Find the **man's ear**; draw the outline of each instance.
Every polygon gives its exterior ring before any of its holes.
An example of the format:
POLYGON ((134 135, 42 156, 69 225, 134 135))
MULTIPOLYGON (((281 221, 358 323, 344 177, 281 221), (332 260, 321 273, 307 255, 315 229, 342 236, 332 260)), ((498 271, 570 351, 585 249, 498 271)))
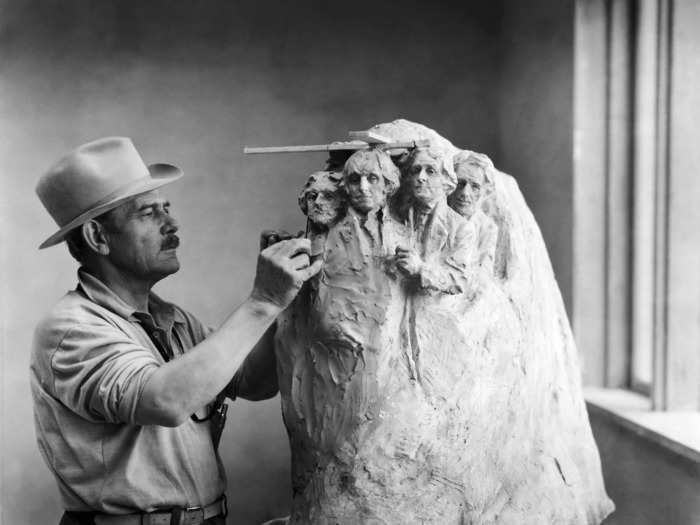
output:
POLYGON ((106 255, 109 254, 110 250, 104 226, 95 220, 90 220, 82 225, 82 234, 86 243, 93 251, 102 255, 106 255))

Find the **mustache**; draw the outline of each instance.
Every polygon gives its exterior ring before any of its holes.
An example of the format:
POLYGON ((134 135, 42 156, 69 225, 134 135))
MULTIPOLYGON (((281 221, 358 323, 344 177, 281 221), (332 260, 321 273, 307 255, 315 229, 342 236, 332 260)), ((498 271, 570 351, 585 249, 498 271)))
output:
POLYGON ((180 243, 180 238, 176 235, 170 235, 163 241, 162 245, 162 249, 164 250, 173 249, 178 247, 180 243))

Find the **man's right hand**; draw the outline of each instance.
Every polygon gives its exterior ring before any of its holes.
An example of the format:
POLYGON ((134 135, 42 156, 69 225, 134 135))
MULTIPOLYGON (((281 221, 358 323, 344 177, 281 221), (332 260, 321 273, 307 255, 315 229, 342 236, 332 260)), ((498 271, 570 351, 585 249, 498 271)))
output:
POLYGON ((309 258, 311 246, 309 240, 304 238, 295 238, 278 242, 262 250, 259 255, 253 290, 251 298, 273 304, 283 309, 290 304, 301 288, 304 282, 316 274, 322 266, 322 261, 318 260, 311 264, 309 258))

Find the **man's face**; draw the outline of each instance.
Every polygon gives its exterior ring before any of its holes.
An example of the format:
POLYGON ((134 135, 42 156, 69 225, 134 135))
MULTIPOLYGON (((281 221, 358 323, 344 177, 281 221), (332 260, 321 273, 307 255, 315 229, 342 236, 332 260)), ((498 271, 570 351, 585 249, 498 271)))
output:
POLYGON ((450 206, 461 215, 467 218, 471 217, 476 210, 484 193, 484 177, 480 168, 476 166, 468 164, 463 164, 457 169, 458 185, 454 192, 449 196, 448 201, 450 206))
POLYGON ((345 176, 345 186, 348 194, 350 205, 356 210, 365 214, 382 207, 386 200, 386 186, 384 178, 378 168, 349 173, 345 176))
POLYGON ((425 152, 419 151, 415 156, 408 170, 408 184, 415 203, 421 207, 431 209, 445 196, 445 180, 439 162, 425 152))
POLYGON ((335 221, 341 209, 343 204, 336 186, 331 181, 325 180, 320 180, 313 183, 305 195, 308 219, 315 225, 324 226, 328 226, 335 221))
POLYGON ((108 256, 111 262, 126 275, 139 280, 155 282, 179 270, 180 265, 176 253, 179 242, 177 235, 178 225, 169 210, 170 204, 155 190, 138 196, 115 209, 112 215, 112 220, 106 232, 109 248, 108 256))

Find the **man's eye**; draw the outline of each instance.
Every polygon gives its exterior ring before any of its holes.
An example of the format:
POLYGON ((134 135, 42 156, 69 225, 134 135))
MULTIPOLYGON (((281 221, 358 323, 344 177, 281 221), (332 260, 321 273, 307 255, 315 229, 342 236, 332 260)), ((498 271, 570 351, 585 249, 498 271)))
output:
POLYGON ((435 168, 429 167, 426 170, 426 172, 430 175, 434 175, 436 172, 435 168))
POLYGON ((376 175, 372 175, 368 177, 368 181, 371 183, 376 183, 379 179, 376 175))

